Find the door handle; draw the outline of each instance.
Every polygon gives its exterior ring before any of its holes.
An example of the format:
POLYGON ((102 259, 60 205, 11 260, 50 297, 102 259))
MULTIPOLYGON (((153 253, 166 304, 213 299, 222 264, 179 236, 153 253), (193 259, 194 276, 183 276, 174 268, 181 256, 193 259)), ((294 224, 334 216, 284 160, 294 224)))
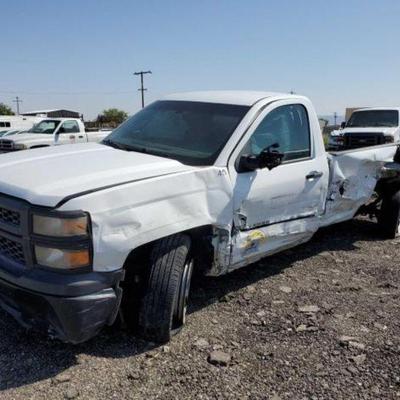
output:
POLYGON ((311 180, 319 178, 323 176, 323 172, 319 171, 311 171, 310 173, 306 175, 306 179, 309 180, 311 180))
POLYGON ((83 136, 81 135, 79 135, 79 138, 83 138, 83 136))

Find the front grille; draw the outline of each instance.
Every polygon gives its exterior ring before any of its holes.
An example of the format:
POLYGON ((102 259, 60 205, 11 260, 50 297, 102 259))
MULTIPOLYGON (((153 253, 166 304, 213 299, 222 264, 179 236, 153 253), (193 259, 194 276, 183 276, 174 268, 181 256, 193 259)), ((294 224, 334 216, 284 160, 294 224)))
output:
POLYGON ((0 221, 9 224, 16 226, 19 226, 21 221, 20 220, 20 213, 16 211, 10 210, 6 208, 2 207, 0 207, 0 221))
POLYGON ((19 243, 0 235, 0 254, 17 262, 21 264, 25 264, 25 259, 24 252, 22 244, 19 243))
POLYGON ((28 237, 29 235, 29 204, 21 200, 0 193, 0 257, 1 255, 0 269, 7 269, 16 262, 25 268, 31 265, 31 260, 28 237))
POLYGON ((385 143, 385 139, 383 133, 349 133, 345 135, 345 146, 352 149, 357 148, 372 146, 383 144, 385 143))
POLYGON ((13 148, 13 142, 10 140, 0 139, 0 150, 12 150, 13 148))

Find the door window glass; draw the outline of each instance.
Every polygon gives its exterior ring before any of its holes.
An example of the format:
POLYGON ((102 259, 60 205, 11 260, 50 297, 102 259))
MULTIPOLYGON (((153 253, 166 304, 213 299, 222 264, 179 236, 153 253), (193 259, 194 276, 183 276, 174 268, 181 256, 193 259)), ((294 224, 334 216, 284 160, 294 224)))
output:
POLYGON ((32 127, 28 132, 30 133, 47 134, 53 134, 56 129, 60 123, 59 121, 55 120, 43 120, 37 124, 32 127))
POLYGON ((287 105, 278 107, 270 112, 266 116, 258 126, 247 144, 244 152, 248 154, 258 155, 263 150, 276 143, 280 146, 276 149, 284 154, 283 161, 295 160, 310 157, 311 153, 309 120, 307 112, 304 106, 299 104, 287 105))
POLYGON ((79 131, 79 127, 77 122, 75 121, 67 121, 65 122, 64 122, 59 131, 59 133, 78 133, 79 131))

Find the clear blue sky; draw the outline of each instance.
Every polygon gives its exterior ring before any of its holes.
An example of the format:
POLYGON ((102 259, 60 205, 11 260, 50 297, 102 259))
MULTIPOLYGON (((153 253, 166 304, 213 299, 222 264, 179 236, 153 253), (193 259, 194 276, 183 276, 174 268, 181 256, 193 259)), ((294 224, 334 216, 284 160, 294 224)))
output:
POLYGON ((0 0, 1 20, 0 101, 12 104, 12 98, 18 95, 23 99, 22 110, 63 107, 82 111, 86 118, 93 118, 106 107, 119 107, 133 114, 140 106, 138 79, 131 74, 136 70, 151 69, 154 74, 146 79, 148 102, 170 92, 209 89, 244 89, 290 91, 307 95, 314 101, 319 114, 344 113, 345 106, 352 106, 400 104, 400 0, 339 0, 333 1, 311 0, 248 1, 188 0, 162 1, 106 0, 48 0, 12 1, 0 0))

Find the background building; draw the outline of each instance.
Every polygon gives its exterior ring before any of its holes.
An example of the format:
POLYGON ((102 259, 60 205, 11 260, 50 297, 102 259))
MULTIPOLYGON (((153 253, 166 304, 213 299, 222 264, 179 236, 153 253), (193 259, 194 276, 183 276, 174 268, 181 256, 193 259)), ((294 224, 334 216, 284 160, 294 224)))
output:
POLYGON ((50 118, 79 118, 83 119, 83 115, 78 112, 70 110, 60 109, 53 109, 51 110, 40 110, 21 113, 21 115, 26 116, 36 116, 50 118))

